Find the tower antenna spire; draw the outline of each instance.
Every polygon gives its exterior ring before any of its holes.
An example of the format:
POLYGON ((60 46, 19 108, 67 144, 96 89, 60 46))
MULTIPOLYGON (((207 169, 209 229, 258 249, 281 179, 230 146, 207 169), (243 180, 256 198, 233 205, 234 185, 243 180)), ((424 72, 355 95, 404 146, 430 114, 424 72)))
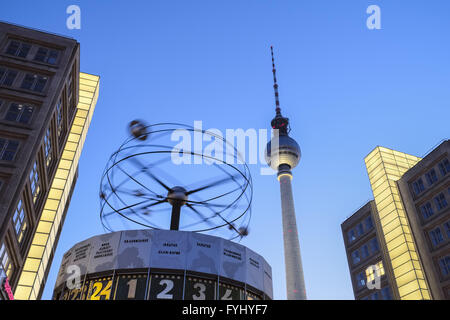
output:
POLYGON ((281 111, 280 107, 279 96, 277 80, 276 75, 276 70, 274 56, 273 50, 273 46, 271 44, 270 48, 271 50, 272 64, 272 68, 274 84, 273 86, 274 90, 275 98, 276 109, 276 113, 277 115, 281 115, 281 111))

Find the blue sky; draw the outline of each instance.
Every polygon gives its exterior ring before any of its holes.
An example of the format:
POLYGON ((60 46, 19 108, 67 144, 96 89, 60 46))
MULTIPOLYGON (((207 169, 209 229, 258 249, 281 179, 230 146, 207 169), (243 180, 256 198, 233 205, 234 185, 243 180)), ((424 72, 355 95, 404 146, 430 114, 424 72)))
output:
MULTIPOLYGON (((294 172, 293 188, 298 221, 307 292, 309 299, 353 299, 351 285, 340 227, 345 218, 372 197, 363 159, 375 146, 380 145, 420 156, 449 135, 450 97, 450 44, 448 40, 450 3, 446 1, 362 1, 298 1, 236 0, 218 1, 105 1, 30 1, 14 0, 0 3, 0 19, 73 37, 81 43, 81 71, 101 75, 100 95, 79 167, 79 176, 43 297, 50 298, 62 254, 77 242, 103 232, 98 216, 99 208, 98 192, 101 174, 109 156, 126 137, 126 124, 134 118, 142 118, 151 123, 170 121, 192 124, 194 120, 202 120, 205 128, 268 128, 274 113, 270 51, 271 43, 275 48, 282 111, 291 120, 292 134, 302 148, 303 158, 294 172), (67 30, 66 25, 66 7, 75 3, 81 7, 81 30, 67 30), (381 7, 382 30, 368 30, 366 8, 373 3, 381 7)), ((255 186, 251 233, 242 243, 264 256, 273 267, 275 299, 285 299, 285 289, 279 192, 277 180, 272 176, 259 176, 259 166, 251 166, 255 186)))

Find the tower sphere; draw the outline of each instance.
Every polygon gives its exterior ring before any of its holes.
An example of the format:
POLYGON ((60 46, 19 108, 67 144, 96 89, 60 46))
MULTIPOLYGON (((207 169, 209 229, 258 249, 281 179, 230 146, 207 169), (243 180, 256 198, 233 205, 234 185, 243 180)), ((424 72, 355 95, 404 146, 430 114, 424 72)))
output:
POLYGON ((280 165, 288 165, 292 169, 297 166, 300 160, 301 156, 301 151, 299 146, 297 142, 293 139, 287 135, 280 135, 279 140, 278 147, 272 150, 272 143, 273 139, 268 142, 265 152, 265 157, 266 161, 271 168, 278 171, 280 165))

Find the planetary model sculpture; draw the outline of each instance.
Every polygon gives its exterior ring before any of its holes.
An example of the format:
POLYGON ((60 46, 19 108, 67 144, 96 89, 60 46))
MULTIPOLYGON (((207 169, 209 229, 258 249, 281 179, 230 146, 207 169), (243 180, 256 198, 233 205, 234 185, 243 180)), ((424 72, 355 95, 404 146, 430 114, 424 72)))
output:
POLYGON ((248 167, 242 159, 238 151, 220 136, 208 131, 177 123, 162 123, 147 125, 142 121, 136 119, 129 124, 130 137, 110 157, 101 180, 100 191, 101 212, 100 216, 103 226, 110 231, 129 229, 131 224, 152 229, 163 229, 204 232, 220 229, 221 236, 226 232, 229 239, 242 238, 248 234, 248 226, 251 216, 252 182, 248 167), (223 154, 214 154, 198 150, 180 147, 174 143, 174 137, 186 136, 190 137, 199 135, 222 145, 223 154))

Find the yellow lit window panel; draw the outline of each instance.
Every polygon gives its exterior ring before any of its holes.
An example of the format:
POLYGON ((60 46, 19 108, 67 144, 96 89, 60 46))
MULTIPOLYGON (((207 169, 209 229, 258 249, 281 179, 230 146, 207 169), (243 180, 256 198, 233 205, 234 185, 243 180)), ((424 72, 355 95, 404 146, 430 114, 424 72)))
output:
POLYGON ((68 141, 73 142, 78 144, 78 143, 80 139, 81 135, 72 133, 70 133, 68 137, 68 141))
POLYGON ((41 259, 31 258, 30 257, 26 259, 24 266, 24 270, 27 271, 37 272, 41 259))
POLYGON ((392 264, 399 265, 400 265, 410 260, 411 258, 410 253, 411 252, 407 251, 406 252, 402 254, 394 259, 392 259, 392 264))
POLYGON ((40 221, 41 220, 51 222, 53 221, 57 211, 44 209, 41 215, 40 221))
POLYGON ((390 257, 392 260, 404 253, 409 251, 406 243, 403 243, 398 246, 398 247, 390 249, 390 257))
POLYGON ((60 201, 58 200, 48 199, 45 204, 44 209, 51 210, 57 210, 58 206, 60 201))
POLYGON ((61 198, 63 193, 61 189, 51 188, 49 192, 48 198, 51 199, 58 200, 58 202, 61 198))
POLYGON ((35 245, 31 245, 28 255, 28 257, 32 258, 41 259, 43 255, 44 248, 43 246, 35 245))
POLYGON ((44 221, 40 221, 37 228, 37 232, 42 233, 49 233, 52 225, 52 223, 44 221))
POLYGON ((21 286, 19 285, 16 289, 14 293, 14 298, 18 300, 28 300, 30 295, 31 291, 32 288, 27 286, 21 286))
POLYGON ((67 160, 61 159, 59 164, 58 169, 64 169, 68 170, 70 169, 73 162, 69 160, 67 160))
POLYGON ((422 290, 423 298, 426 300, 430 300, 431 298, 429 294, 428 290, 422 290))
POLYGON ((396 228, 395 228, 385 235, 385 240, 386 242, 390 242, 399 236, 400 236, 403 234, 403 230, 400 224, 398 224, 396 228))
POLYGON ((80 90, 86 91, 89 92, 93 92, 95 91, 95 87, 89 86, 82 84, 80 84, 80 90))
POLYGON ((21 274, 18 284, 18 285, 23 286, 32 286, 34 282, 36 275, 37 274, 33 272, 23 271, 21 274))
POLYGON ((414 271, 415 270, 412 270, 396 278, 396 282, 398 286, 402 286, 416 279, 416 275, 414 271))
POLYGON ((60 179, 67 180, 69 174, 69 170, 60 169, 56 171, 55 177, 60 179))
POLYGON ((68 160, 73 160, 75 155, 75 152, 67 150, 64 150, 62 156, 63 159, 68 160))
POLYGON ((419 285, 417 280, 414 280, 398 288, 399 292, 399 293, 401 297, 409 294, 419 289, 419 285))
POLYGON ((98 81, 95 79, 80 78, 80 84, 82 84, 95 87, 97 86, 98 81))
POLYGON ((400 235, 386 243, 389 245, 389 248, 395 248, 402 243, 405 242, 405 238, 403 234, 400 235))
POLYGON ((64 189, 66 183, 67 182, 63 179, 54 178, 52 185, 52 188, 60 189, 64 189))
POLYGON ((80 134, 83 132, 83 127, 81 126, 73 125, 71 128, 71 132, 73 133, 80 134))
POLYGON ((48 234, 39 233, 35 233, 32 244, 40 245, 45 246, 48 238, 48 234))
POLYGON ((75 117, 74 122, 73 121, 74 125, 83 126, 84 126, 84 125, 86 121, 84 118, 79 117, 75 117))
POLYGON ((88 105, 91 103, 91 99, 83 97, 79 97, 79 103, 89 104, 88 105))
POLYGON ((412 263, 412 261, 408 261, 408 262, 398 265, 394 263, 392 263, 392 266, 394 270, 394 273, 395 277, 401 276, 402 275, 414 269, 412 263))

